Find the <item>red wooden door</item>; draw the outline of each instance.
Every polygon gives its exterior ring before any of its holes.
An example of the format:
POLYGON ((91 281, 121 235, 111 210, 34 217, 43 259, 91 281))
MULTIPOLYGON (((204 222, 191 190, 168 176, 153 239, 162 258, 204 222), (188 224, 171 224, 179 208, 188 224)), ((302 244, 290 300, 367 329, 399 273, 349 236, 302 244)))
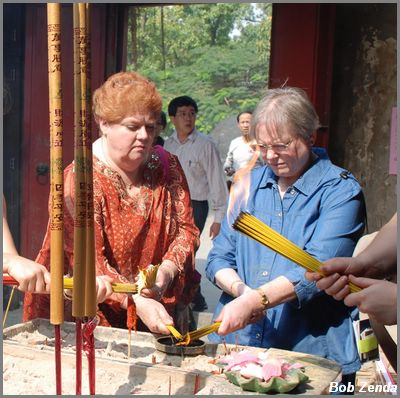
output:
MULTIPOLYGON (((25 55, 24 97, 22 156, 23 161, 21 219, 21 253, 29 258, 35 258, 42 244, 48 219, 49 174, 49 120, 48 97, 47 52, 47 11, 46 4, 26 5, 26 32, 25 55)), ((62 74, 63 108, 64 167, 73 160, 73 63, 72 38, 72 4, 63 4, 61 13, 62 35, 62 74)), ((92 88, 96 88, 104 81, 105 73, 105 60, 106 36, 104 27, 106 26, 106 10, 104 6, 93 5, 91 13, 92 65, 92 88)), ((95 129, 92 134, 96 136, 95 129)))
POLYGON ((330 110, 330 104, 332 73, 332 64, 335 16, 335 4, 284 4, 280 3, 273 6, 271 41, 270 68, 269 87, 273 88, 284 85, 302 88, 307 92, 317 111, 322 126, 318 133, 316 145, 326 147, 328 143, 328 129, 330 110))

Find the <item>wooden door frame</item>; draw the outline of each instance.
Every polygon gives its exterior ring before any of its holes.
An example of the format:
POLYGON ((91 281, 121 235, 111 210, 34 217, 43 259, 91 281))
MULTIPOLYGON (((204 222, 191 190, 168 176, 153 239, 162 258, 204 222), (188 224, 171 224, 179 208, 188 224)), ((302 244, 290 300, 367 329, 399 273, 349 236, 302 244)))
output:
POLYGON ((273 5, 271 36, 269 88, 274 88, 282 85, 300 87, 306 91, 315 107, 320 119, 321 127, 318 131, 316 145, 328 148, 329 128, 333 59, 333 53, 335 22, 335 4, 290 4, 278 3, 273 5))

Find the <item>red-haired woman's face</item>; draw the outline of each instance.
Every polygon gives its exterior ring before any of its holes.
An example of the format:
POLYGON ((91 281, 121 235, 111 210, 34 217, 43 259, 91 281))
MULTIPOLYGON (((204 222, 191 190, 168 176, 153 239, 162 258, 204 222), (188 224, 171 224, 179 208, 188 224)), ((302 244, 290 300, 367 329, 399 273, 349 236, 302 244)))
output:
POLYGON ((105 147, 107 160, 126 172, 131 172, 137 169, 147 158, 151 150, 155 132, 155 127, 156 121, 153 115, 149 115, 135 114, 125 118, 119 123, 115 123, 111 124, 104 121, 100 121, 100 128, 104 139, 106 143, 105 147))

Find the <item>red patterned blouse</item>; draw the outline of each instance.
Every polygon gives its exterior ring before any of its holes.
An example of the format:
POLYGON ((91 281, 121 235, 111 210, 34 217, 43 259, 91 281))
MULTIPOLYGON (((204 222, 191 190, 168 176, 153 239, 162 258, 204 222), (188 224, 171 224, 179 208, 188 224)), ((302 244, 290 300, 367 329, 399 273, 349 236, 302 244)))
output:
MULTIPOLYGON (((95 157, 93 158, 94 178, 94 204, 96 251, 96 275, 110 275, 114 282, 134 282, 139 270, 151 264, 160 264, 165 258, 173 261, 179 269, 179 274, 165 293, 162 300, 168 312, 173 316, 177 304, 189 304, 201 279, 194 267, 195 252, 199 245, 199 232, 193 221, 189 190, 184 174, 177 157, 160 148, 155 148, 143 168, 143 183, 138 194, 132 198, 128 194, 124 183, 119 174, 95 157)), ((74 176, 73 163, 64 170, 64 274, 73 275, 73 236, 74 176)), ((127 295, 115 293, 97 308, 101 326, 126 327, 126 311, 119 307, 127 295)), ((26 293, 25 297, 23 317, 24 321, 40 317, 50 318, 49 296, 26 293)), ((50 232, 48 227, 43 245, 36 260, 50 269, 50 232)), ((65 321, 73 320, 71 313, 71 301, 65 301, 65 321)))

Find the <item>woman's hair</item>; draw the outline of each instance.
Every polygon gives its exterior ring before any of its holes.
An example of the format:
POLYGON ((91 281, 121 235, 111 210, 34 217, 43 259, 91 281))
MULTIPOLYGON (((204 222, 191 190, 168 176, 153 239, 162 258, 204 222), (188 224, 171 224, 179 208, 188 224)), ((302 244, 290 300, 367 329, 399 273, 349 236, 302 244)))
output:
POLYGON ((109 77, 104 84, 95 91, 93 97, 93 114, 97 124, 101 118, 110 123, 119 123, 125 118, 135 113, 144 114, 152 114, 157 119, 161 111, 162 103, 161 97, 156 89, 155 84, 135 72, 119 72, 109 77))
POLYGON ((252 138, 255 138, 255 130, 257 125, 265 125, 267 129, 278 133, 283 132, 288 129, 293 133, 302 137, 306 140, 310 139, 311 134, 320 127, 319 119, 314 107, 308 98, 306 93, 302 89, 290 87, 269 89, 266 94, 257 106, 253 114, 252 120, 251 133, 252 138))

